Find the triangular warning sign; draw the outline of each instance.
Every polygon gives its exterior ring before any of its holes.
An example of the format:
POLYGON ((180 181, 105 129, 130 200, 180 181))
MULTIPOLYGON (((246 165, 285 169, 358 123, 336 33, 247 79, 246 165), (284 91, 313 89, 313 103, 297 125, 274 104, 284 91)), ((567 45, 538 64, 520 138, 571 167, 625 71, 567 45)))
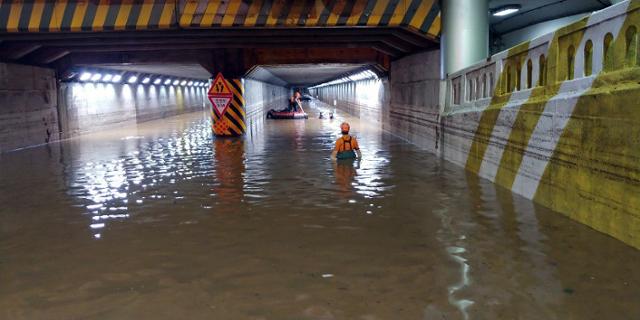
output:
POLYGON ((222 73, 218 73, 218 74, 213 82, 211 87, 209 90, 208 95, 221 95, 219 94, 228 95, 232 95, 232 93, 228 86, 226 81, 223 76, 222 73))
POLYGON ((213 106, 213 109, 219 117, 223 117, 222 116, 226 111, 232 99, 232 97, 219 97, 209 96, 209 100, 210 100, 213 106))
POLYGON ((221 73, 218 73, 210 88, 208 93, 208 97, 211 102, 213 106, 213 109, 220 118, 226 111, 230 103, 233 98, 233 95, 221 73))

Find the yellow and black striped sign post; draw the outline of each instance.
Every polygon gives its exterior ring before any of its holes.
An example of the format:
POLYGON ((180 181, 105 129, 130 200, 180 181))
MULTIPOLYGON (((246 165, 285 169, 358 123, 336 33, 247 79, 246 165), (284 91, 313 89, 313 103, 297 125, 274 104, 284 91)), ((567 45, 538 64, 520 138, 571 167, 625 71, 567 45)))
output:
POLYGON ((209 93, 209 98, 211 102, 211 108, 212 130, 215 136, 239 136, 245 133, 246 129, 245 118, 245 104, 243 96, 244 91, 243 84, 241 79, 234 79, 226 80, 220 72, 212 84, 209 93))

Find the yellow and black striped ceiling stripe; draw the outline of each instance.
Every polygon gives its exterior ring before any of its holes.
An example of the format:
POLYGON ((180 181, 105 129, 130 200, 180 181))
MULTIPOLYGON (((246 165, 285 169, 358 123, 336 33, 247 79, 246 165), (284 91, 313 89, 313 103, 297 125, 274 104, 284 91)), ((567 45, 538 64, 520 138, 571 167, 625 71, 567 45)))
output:
POLYGON ((32 14, 33 10, 34 2, 24 2, 22 6, 21 14, 20 14, 18 23, 17 30, 22 32, 29 31, 29 26, 30 18, 32 14))
POLYGON ((402 26, 408 26, 412 20, 418 9, 423 2, 427 2, 432 0, 412 0, 401 23, 399 24, 402 26))
POLYGON ((2 25, 6 30, 10 31, 10 27, 9 18, 12 7, 11 5, 4 3, 0 3, 0 22, 6 22, 6 25, 2 25))
POLYGON ((281 4, 279 10, 273 13, 278 13, 277 22, 276 21, 276 26, 280 26, 284 25, 291 9, 293 5, 293 0, 286 0, 285 2, 281 2, 281 4))
POLYGON ((344 6, 342 10, 342 12, 339 16, 335 24, 335 25, 340 26, 345 26, 350 16, 355 13, 354 10, 353 10, 357 2, 356 0, 352 1, 348 1, 344 6))
POLYGON ((370 1, 372 0, 368 1, 363 12, 360 16, 360 18, 357 23, 358 26, 366 26, 368 21, 368 19, 371 13, 375 7, 376 1, 370 1))
POLYGON ((306 0, 304 4, 303 8, 296 24, 299 26, 305 26, 308 18, 311 14, 315 4, 315 0, 306 0))
POLYGON ((267 21, 267 17, 271 9, 271 7, 273 2, 269 0, 263 0, 255 25, 258 26, 265 26, 267 21))
POLYGON ((331 12, 334 8, 334 7, 337 2, 338 1, 331 1, 331 2, 323 7, 323 9, 320 14, 318 20, 315 25, 318 26, 325 26, 331 12))
POLYGON ((294 0, 230 0, 226 1, 212 0, 207 1, 111 0, 35 0, 28 1, 5 0, 0 3, 0 32, 50 32, 62 31, 69 32, 115 30, 132 30, 201 27, 227 27, 317 26, 323 27, 340 26, 399 26, 410 27, 421 32, 436 35, 440 33, 440 10, 437 0, 364 0, 342 1, 294 0))
POLYGON ((440 8, 438 2, 439 1, 434 1, 429 12, 422 23, 419 29, 421 32, 426 33, 440 12, 440 8))
POLYGON ((236 14, 234 21, 232 25, 233 26, 243 26, 247 17, 250 8, 254 1, 250 0, 246 0, 241 2, 236 14))
POLYGON ((398 0, 390 0, 383 14, 379 23, 377 24, 380 26, 385 26, 389 25, 389 21, 390 21, 400 1, 398 0))

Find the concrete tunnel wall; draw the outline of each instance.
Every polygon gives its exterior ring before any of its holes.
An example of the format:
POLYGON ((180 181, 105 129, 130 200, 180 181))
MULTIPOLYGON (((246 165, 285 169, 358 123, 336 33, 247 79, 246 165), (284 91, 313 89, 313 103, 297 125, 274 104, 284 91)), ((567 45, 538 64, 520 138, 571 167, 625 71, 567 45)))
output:
POLYGON ((248 125, 254 122, 260 121, 266 117, 266 111, 273 109, 281 109, 287 106, 287 103, 289 95, 289 90, 288 88, 259 81, 250 79, 244 79, 244 93, 245 103, 246 121, 248 125))
POLYGON ((435 75, 439 62, 436 53, 423 53, 404 58, 392 63, 387 86, 381 86, 382 92, 368 92, 369 97, 391 97, 372 103, 357 92, 358 85, 347 83, 318 89, 317 94, 324 102, 332 104, 334 99, 338 101, 336 107, 362 117, 368 117, 357 109, 364 110, 379 104, 383 128, 456 164, 475 174, 637 248, 640 248, 640 118, 637 101, 640 96, 640 50, 637 45, 640 26, 640 1, 632 1, 611 7, 558 30, 495 55, 483 62, 451 75, 442 83, 435 75))
POLYGON ((86 83, 70 82, 60 84, 59 96, 61 129, 62 137, 66 138, 119 126, 163 118, 180 114, 204 109, 206 98, 206 88, 165 85, 141 84, 86 83))
POLYGON ((440 91, 440 54, 438 49, 409 56, 391 63, 390 74, 388 78, 350 82, 319 88, 314 92, 320 100, 337 108, 369 122, 376 122, 385 130, 428 150, 435 151, 438 142, 437 138, 440 107, 439 101, 440 91))
POLYGON ((49 69, 20 65, 0 63, 0 153, 28 146, 37 145, 60 139, 58 131, 57 101, 57 95, 54 71, 49 69))
MULTIPOLYGON (((56 84, 55 71, 51 69, 13 64, 0 63, 0 153, 55 141, 97 131, 168 117, 188 112, 201 111, 210 112, 210 103, 207 98, 206 88, 145 84, 118 84, 86 82, 70 82, 56 84)), ((286 105, 289 93, 288 88, 249 79, 244 79, 247 126, 264 119, 266 111, 272 108, 282 108, 286 105)))

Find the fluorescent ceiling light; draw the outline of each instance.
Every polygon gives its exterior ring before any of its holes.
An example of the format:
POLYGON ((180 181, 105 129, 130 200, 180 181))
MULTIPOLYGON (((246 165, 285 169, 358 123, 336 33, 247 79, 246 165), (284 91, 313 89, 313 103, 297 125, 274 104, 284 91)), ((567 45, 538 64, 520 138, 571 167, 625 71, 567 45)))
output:
POLYGON ((161 78, 157 78, 153 83, 156 85, 160 84, 161 82, 161 78))
POLYGON ((86 81, 90 79, 92 76, 92 74, 88 72, 83 72, 80 77, 79 79, 82 81, 86 81))
POLYGON ((179 80, 175 80, 174 82, 173 80, 173 85, 177 85, 181 82, 179 80))
POLYGON ((93 75, 91 78, 91 81, 98 81, 102 78, 102 74, 98 73, 94 74, 93 75))
POLYGON ((505 16, 510 15, 519 11, 521 7, 520 5, 515 4, 511 4, 509 5, 503 6, 493 10, 493 16, 501 17, 505 16))
POLYGON ((113 84, 114 83, 117 83, 121 81, 122 77, 121 75, 114 75, 112 79, 113 84))
POLYGON ((112 80, 113 75, 111 74, 107 74, 103 76, 102 81, 103 81, 107 82, 112 80))
POLYGON ((166 79, 164 82, 165 85, 167 85, 171 83, 171 79, 166 79))
POLYGON ((131 76, 130 78, 129 76, 128 83, 136 83, 138 79, 137 76, 131 76))
POLYGON ((150 78, 149 77, 145 77, 142 82, 144 84, 146 84, 150 82, 150 78))
POLYGON ((193 85, 193 81, 189 81, 187 84, 188 86, 192 86, 193 85))
POLYGON ((186 79, 185 81, 184 79, 180 84, 181 86, 185 86, 187 83, 186 79))

